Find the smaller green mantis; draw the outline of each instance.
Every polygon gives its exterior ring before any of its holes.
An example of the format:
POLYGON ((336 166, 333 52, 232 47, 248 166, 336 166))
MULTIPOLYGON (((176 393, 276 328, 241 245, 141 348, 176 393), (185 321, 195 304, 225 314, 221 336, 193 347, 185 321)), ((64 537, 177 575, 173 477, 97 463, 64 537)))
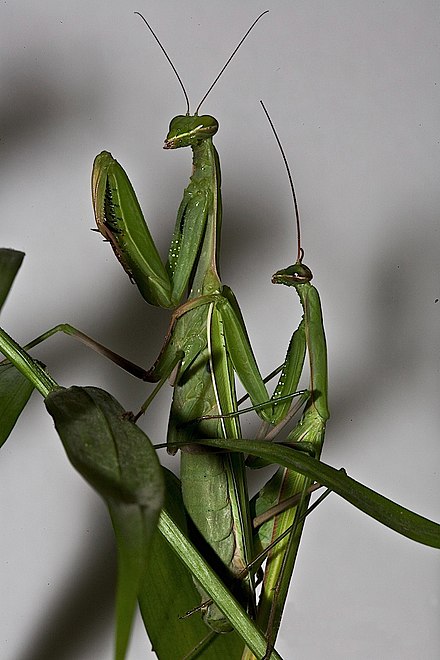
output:
MULTIPOLYGON (((283 147, 265 105, 260 101, 275 137, 286 168, 292 196, 297 234, 297 258, 295 264, 276 272, 271 279, 273 283, 293 287, 298 295, 303 309, 303 326, 309 362, 309 397, 301 419, 287 437, 287 443, 306 451, 316 458, 320 457, 329 413, 328 404, 328 384, 327 351, 320 299, 317 289, 310 283, 313 277, 311 270, 302 263, 303 257, 298 203, 291 173, 283 147)), ((280 623, 299 545, 303 525, 310 499, 312 481, 300 474, 280 468, 263 490, 275 494, 274 506, 299 494, 299 502, 277 515, 260 530, 260 536, 270 536, 269 547, 274 546, 270 551, 264 574, 263 587, 258 610, 257 623, 265 632, 268 642, 267 657, 273 646, 280 623), (277 544, 276 539, 283 539, 277 544)), ((273 438, 275 430, 266 435, 266 440, 273 438)))

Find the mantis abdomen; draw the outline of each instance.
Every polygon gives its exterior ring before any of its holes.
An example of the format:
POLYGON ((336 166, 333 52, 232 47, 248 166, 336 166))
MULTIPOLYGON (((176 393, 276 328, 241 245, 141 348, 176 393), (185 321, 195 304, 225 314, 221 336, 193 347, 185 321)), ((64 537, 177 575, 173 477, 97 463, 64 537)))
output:
MULTIPOLYGON (((240 521, 234 522, 234 512, 239 508, 233 461, 228 454, 215 452, 196 443, 201 439, 225 437, 225 421, 211 417, 228 411, 221 409, 215 373, 221 371, 221 363, 225 364, 229 376, 230 367, 224 345, 216 342, 215 355, 212 350, 211 339, 213 331, 211 323, 216 316, 213 305, 195 308, 180 319, 175 330, 174 340, 184 349, 185 355, 175 387, 168 431, 168 443, 171 451, 175 443, 181 446, 181 476, 183 500, 193 528, 193 535, 198 546, 204 546, 204 551, 218 572, 224 576, 225 581, 230 582, 232 576, 237 575, 244 569, 246 559, 242 558, 240 521), (205 332, 193 333, 193 327, 205 328, 205 332)), ((202 608, 204 621, 217 632, 226 632, 232 629, 228 621, 214 603, 202 608)), ((233 425, 235 437, 239 435, 239 423, 235 419, 228 422, 233 425)), ((197 585, 204 603, 210 597, 197 585)), ((235 400, 234 388, 228 383, 233 401, 235 400)))

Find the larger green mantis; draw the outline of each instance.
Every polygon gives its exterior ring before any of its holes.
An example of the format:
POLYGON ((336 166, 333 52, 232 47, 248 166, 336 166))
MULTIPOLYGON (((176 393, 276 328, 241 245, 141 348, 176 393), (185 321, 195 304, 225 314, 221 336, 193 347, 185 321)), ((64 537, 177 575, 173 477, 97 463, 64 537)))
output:
MULTIPOLYGON (((164 149, 191 148, 193 156, 193 171, 179 208, 167 262, 163 264, 144 219, 134 191, 124 170, 108 152, 102 152, 95 160, 92 177, 93 204, 98 229, 110 243, 117 257, 148 303, 174 310, 165 343, 153 367, 143 375, 144 380, 158 382, 172 376, 174 391, 168 430, 168 446, 171 453, 181 448, 181 481, 185 506, 201 543, 209 547, 214 563, 219 560, 228 573, 236 577, 241 576, 254 557, 249 501, 242 455, 217 453, 201 447, 200 440, 214 438, 237 438, 241 436, 235 389, 235 373, 240 380, 259 415, 270 428, 276 427, 288 413, 290 402, 287 398, 295 393, 302 370, 307 345, 311 357, 312 375, 312 391, 297 439, 310 441, 309 434, 320 437, 312 451, 319 455, 328 413, 326 398, 327 384, 325 344, 318 293, 309 283, 312 277, 310 270, 301 264, 302 254, 299 235, 296 265, 275 274, 273 282, 295 286, 304 310, 304 317, 291 340, 277 385, 271 397, 256 363, 239 307, 231 290, 221 283, 218 266, 222 212, 219 157, 212 141, 219 124, 211 115, 190 114, 188 105, 187 113, 172 119, 164 145, 164 149)), ((216 633, 231 630, 228 620, 215 604, 210 602, 202 607, 205 621, 216 633)), ((254 608, 254 577, 249 570, 244 597, 251 612, 254 608)), ((300 482, 283 480, 282 497, 307 487, 301 477, 300 482)), ((284 572, 284 567, 277 567, 277 581, 284 572)), ((202 589, 203 601, 209 600, 202 589)))

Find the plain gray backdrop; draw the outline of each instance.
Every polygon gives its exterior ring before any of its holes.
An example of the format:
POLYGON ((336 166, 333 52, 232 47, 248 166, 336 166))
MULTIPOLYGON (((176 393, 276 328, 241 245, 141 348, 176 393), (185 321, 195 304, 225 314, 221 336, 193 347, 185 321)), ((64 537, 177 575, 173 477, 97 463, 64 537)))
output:
MULTIPOLYGON (((438 520, 440 448, 439 428, 440 200, 439 7, 437 1, 230 1, 60 0, 54 1, 8 0, 0 5, 0 170, 1 245, 26 251, 26 258, 3 313, 2 325, 22 343, 59 322, 68 321, 145 367, 155 360, 167 325, 168 313, 147 306, 98 235, 91 232, 90 173, 93 157, 105 148, 126 167, 162 253, 166 253, 178 205, 190 172, 190 151, 164 152, 162 146, 170 118, 186 111, 181 91, 164 57, 134 10, 142 11, 152 23, 185 81, 194 108, 254 17, 269 9, 201 109, 220 120, 216 139, 223 172, 224 226, 221 275, 238 297, 263 374, 282 361, 290 334, 301 318, 299 304, 293 292, 270 284, 272 272, 295 261, 295 239, 289 186, 278 151, 258 101, 263 98, 278 129, 293 170, 302 215, 305 262, 312 268, 322 300, 329 352, 331 418, 322 459, 417 512, 438 520)), ((4 660, 109 660, 112 656, 114 552, 109 520, 103 503, 70 465, 37 393, 0 454, 1 576, 0 657, 4 660)), ((332 495, 307 521, 277 649, 285 659, 432 660, 440 656, 439 609, 439 553, 396 535, 332 495)), ((139 406, 146 388, 70 339, 59 335, 35 352, 61 384, 93 384, 110 390, 128 409, 139 406)), ((142 424, 154 442, 164 442, 170 389, 166 387, 142 424)), ((142 624, 137 620, 128 660, 152 657, 142 624)), ((252 420, 243 422, 246 434, 254 428, 252 420)))

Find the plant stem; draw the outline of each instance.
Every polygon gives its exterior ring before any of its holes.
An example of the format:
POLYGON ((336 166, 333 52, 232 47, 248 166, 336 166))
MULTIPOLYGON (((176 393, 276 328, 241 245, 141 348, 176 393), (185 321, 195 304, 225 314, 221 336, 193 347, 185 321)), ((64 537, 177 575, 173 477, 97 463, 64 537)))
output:
POLYGON ((0 327, 0 350, 8 359, 35 387, 45 398, 50 392, 59 387, 55 380, 46 372, 39 362, 35 360, 11 337, 0 327))

